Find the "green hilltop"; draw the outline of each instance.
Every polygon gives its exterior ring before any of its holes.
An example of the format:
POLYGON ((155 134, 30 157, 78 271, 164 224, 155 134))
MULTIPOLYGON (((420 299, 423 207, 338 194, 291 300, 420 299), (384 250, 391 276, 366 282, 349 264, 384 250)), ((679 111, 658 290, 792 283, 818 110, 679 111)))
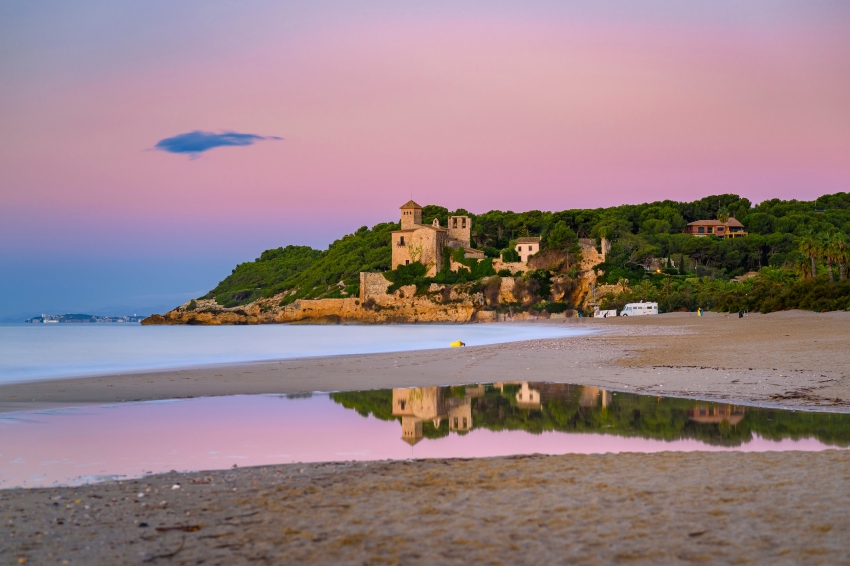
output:
MULTIPOLYGON (((441 273, 434 280, 446 283, 474 280, 494 273, 487 262, 495 256, 510 260, 516 237, 541 236, 543 248, 556 249, 564 254, 575 253, 578 238, 588 238, 599 244, 603 237, 613 243, 605 263, 596 267, 600 284, 621 284, 623 292, 606 298, 601 306, 615 308, 634 300, 656 300, 665 311, 681 309, 760 310, 764 312, 792 308, 831 310, 850 308, 850 287, 845 268, 850 258, 850 193, 835 193, 810 201, 772 199, 753 206, 749 200, 732 194, 717 195, 690 202, 663 201, 606 208, 516 212, 494 210, 478 215, 431 205, 423 208, 423 224, 437 218, 445 226, 450 214, 466 214, 472 218, 472 246, 482 250, 487 258, 479 265, 468 259, 469 271, 461 275, 441 273), (749 235, 741 238, 695 237, 681 233, 690 221, 733 217, 742 222, 749 235), (731 280, 752 271, 759 274, 738 283, 731 280), (647 269, 666 257, 662 271, 647 269)), ((391 260, 390 233, 400 225, 390 222, 362 228, 334 242, 324 252, 304 246, 290 246, 264 251, 257 260, 240 264, 203 298, 213 298, 224 307, 232 307, 288 291, 284 303, 298 299, 329 298, 357 295, 360 271, 389 271, 391 260)), ((545 304, 548 274, 528 273, 523 276, 542 282, 522 307, 545 304)), ((419 284, 426 280, 416 268, 387 273, 390 281, 419 284)))

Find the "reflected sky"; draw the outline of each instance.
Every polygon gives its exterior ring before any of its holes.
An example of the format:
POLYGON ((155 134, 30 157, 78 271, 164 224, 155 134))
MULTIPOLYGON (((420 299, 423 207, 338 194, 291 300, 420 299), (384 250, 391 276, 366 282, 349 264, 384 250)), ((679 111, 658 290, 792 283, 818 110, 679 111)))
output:
POLYGON ((187 471, 301 462, 502 456, 537 453, 545 454, 686 451, 731 451, 822 450, 850 445, 850 415, 777 410, 612 392, 592 387, 546 383, 516 382, 456 387, 427 387, 291 396, 256 395, 189 399, 6 414, 0 420, 0 487, 30 487, 84 483, 110 477, 135 477, 172 470, 187 471))

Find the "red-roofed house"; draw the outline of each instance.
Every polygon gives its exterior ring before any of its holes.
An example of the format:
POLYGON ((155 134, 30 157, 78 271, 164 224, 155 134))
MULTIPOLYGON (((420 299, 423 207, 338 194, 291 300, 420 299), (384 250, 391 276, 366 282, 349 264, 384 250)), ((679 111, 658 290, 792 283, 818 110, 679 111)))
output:
POLYGON ((726 238, 744 237, 748 235, 743 226, 738 220, 730 217, 725 223, 718 220, 701 220, 689 223, 683 233, 697 236, 714 236, 726 238))

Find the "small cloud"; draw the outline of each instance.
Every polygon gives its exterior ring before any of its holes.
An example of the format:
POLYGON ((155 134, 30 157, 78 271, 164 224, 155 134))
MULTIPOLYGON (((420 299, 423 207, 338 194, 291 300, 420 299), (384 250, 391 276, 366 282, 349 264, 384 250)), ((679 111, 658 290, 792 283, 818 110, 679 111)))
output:
POLYGON ((179 154, 187 154, 193 159, 199 157, 201 153, 217 147, 232 146, 248 146, 262 140, 282 140, 283 138, 275 136, 264 136, 253 134, 230 132, 215 133, 196 130, 160 140, 153 149, 179 154))

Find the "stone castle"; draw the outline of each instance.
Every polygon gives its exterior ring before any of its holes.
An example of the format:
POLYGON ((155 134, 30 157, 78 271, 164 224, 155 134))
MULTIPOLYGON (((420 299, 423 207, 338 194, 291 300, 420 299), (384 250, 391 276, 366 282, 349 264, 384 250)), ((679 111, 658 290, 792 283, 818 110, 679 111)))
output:
MULTIPOLYGON (((482 260, 485 256, 483 251, 471 247, 471 219, 467 216, 449 216, 447 227, 441 227, 437 218, 430 224, 422 224, 422 207, 412 200, 400 207, 401 216, 400 229, 392 232, 392 260, 391 269, 417 262, 421 263, 427 267, 426 276, 433 277, 440 269, 444 262, 443 254, 445 249, 463 249, 465 258, 470 259, 482 260)), ((525 237, 519 239, 516 248, 520 258, 519 262, 508 264, 503 262, 498 258, 494 260, 494 268, 498 270, 503 267, 513 271, 525 268, 529 258, 540 250, 540 237, 525 237)), ((460 264, 450 261, 451 270, 456 271, 460 264)))
POLYGON ((435 276, 443 264, 443 252, 444 248, 463 249, 465 258, 484 259, 484 252, 470 247, 471 219, 467 216, 451 216, 448 220, 448 226, 442 227, 436 218, 431 224, 422 224, 422 207, 411 200, 401 207, 401 223, 400 230, 392 231, 392 269, 418 261, 427 267, 427 276, 435 276))
MULTIPOLYGON (((254 324, 306 322, 317 323, 344 323, 487 322, 505 320, 506 314, 495 309, 501 304, 515 304, 523 298, 515 292, 516 274, 529 269, 529 261, 540 252, 540 237, 524 237, 518 239, 514 249, 519 254, 519 262, 506 262, 499 258, 493 258, 493 269, 504 275, 495 279, 498 283, 498 297, 485 296, 468 284, 455 286, 432 283, 423 294, 413 284, 389 292, 391 282, 380 272, 360 272, 359 295, 340 298, 300 299, 290 302, 284 300, 294 289, 270 297, 262 297, 248 304, 234 307, 223 307, 213 299, 199 299, 188 302, 162 315, 152 315, 141 324, 254 324)), ((411 200, 401 207, 401 229, 391 232, 392 269, 418 261, 427 267, 427 276, 435 276, 443 265, 443 254, 449 250, 462 250, 465 258, 481 260, 486 256, 482 251, 471 247, 471 218, 463 215, 450 216, 446 228, 436 220, 429 224, 422 224, 422 207, 411 200)), ((617 290, 612 286, 595 287, 596 276, 593 267, 604 261, 610 244, 603 239, 601 252, 596 250, 594 240, 580 239, 581 259, 579 265, 579 285, 568 298, 563 292, 552 300, 588 306, 592 299, 617 290)), ((524 320, 533 316, 510 308, 511 320, 524 320)), ((449 266, 454 271, 465 266, 449 258, 449 266)), ((564 318, 565 314, 552 314, 553 318, 564 318)), ((534 402, 531 391, 527 402, 534 402)))

